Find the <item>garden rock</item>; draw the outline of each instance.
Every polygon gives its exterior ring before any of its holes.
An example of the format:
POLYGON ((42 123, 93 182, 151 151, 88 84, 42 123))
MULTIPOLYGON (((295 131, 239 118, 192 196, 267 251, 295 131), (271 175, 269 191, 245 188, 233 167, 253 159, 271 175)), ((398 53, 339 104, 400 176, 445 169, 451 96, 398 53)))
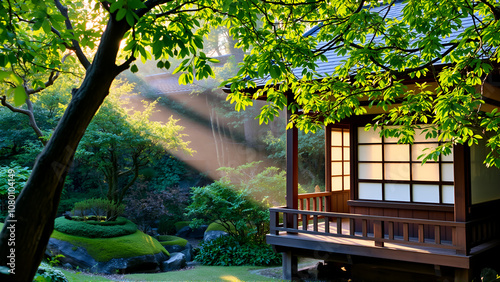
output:
POLYGON ((71 265, 71 268, 76 269, 87 270, 94 273, 114 274, 119 273, 142 272, 155 271, 159 270, 160 263, 168 259, 168 256, 161 252, 153 255, 145 255, 126 258, 114 258, 108 261, 101 262, 97 261, 89 255, 85 248, 76 246, 68 242, 52 238, 50 238, 46 251, 47 256, 65 255, 57 259, 64 265, 71 265))
POLYGON ((203 239, 205 242, 213 240, 223 236, 227 236, 228 234, 228 233, 224 231, 220 231, 212 230, 214 231, 209 231, 205 232, 203 239))
POLYGON ((190 226, 186 226, 181 229, 177 232, 175 236, 181 237, 184 238, 188 238, 201 239, 204 237, 204 233, 205 231, 208 227, 208 225, 201 225, 200 227, 193 230, 190 226))
POLYGON ((165 272, 170 271, 177 270, 183 268, 187 266, 185 255, 182 253, 172 253, 170 259, 161 263, 161 271, 165 272))
POLYGON ((170 254, 175 253, 182 253, 185 255, 186 259, 186 261, 191 261, 193 258, 193 249, 192 245, 188 242, 185 246, 175 245, 164 245, 165 248, 170 254))

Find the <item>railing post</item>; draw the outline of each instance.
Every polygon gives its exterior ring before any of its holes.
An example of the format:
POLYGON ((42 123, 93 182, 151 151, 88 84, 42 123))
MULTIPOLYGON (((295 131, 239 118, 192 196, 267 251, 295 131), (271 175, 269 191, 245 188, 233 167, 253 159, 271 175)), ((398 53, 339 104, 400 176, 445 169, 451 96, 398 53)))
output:
POLYGON ((470 250, 469 241, 468 239, 467 241, 467 229, 465 223, 464 225, 458 226, 455 229, 455 239, 456 239, 454 243, 457 248, 456 253, 460 255, 469 255, 470 250))
POLYGON ((374 220, 374 232, 375 246, 382 247, 384 246, 384 242, 376 240, 379 239, 384 239, 384 222, 380 220, 376 220, 375 222, 374 220))
POLYGON ((278 235, 279 233, 279 231, 277 229, 279 222, 279 213, 271 210, 270 213, 270 234, 274 235, 278 235))

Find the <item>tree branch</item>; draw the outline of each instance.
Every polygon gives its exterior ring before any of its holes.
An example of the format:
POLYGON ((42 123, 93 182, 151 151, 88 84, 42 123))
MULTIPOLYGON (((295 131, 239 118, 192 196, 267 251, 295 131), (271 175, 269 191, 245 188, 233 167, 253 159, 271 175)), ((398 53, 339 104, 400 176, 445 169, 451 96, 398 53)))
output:
MULTIPOLYGON (((71 39, 72 44, 74 49, 73 49, 83 67, 87 70, 91 65, 89 61, 83 52, 80 45, 78 41, 74 39, 71 39)), ((74 36, 72 25, 68 15, 68 9, 64 6, 61 4, 60 0, 54 0, 54 2, 57 8, 60 12, 65 18, 66 29, 67 28, 74 36)))

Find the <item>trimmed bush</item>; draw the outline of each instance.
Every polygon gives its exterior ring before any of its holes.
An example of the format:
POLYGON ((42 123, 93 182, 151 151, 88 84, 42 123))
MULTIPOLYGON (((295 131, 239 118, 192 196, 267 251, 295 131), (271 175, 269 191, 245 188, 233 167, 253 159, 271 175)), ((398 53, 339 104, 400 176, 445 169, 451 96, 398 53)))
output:
MULTIPOLYGON (((230 233, 219 221, 214 221, 216 222, 210 223, 205 232, 212 231, 222 231, 230 233)), ((235 229, 233 225, 229 225, 232 227, 230 229, 233 233, 235 229)))
POLYGON ((121 204, 119 205, 112 201, 106 199, 98 198, 92 198, 79 202, 75 203, 72 213, 75 215, 79 214, 81 217, 85 219, 88 212, 97 217, 97 220, 106 220, 106 217, 109 216, 108 220, 113 221, 120 215, 124 212, 125 205, 121 204))
POLYGON ((248 243, 244 244, 240 244, 233 236, 224 236, 216 239, 205 242, 203 242, 200 246, 199 252, 195 255, 195 260, 205 265, 222 266, 239 266, 243 265, 262 266, 280 265, 282 260, 281 255, 274 252, 269 244, 252 244, 248 243))
POLYGON ((94 222, 96 221, 90 223, 81 221, 69 220, 63 217, 58 217, 55 221, 54 229, 58 231, 66 234, 90 238, 109 238, 133 234, 137 231, 136 225, 132 222, 123 218, 116 221, 119 223, 124 223, 122 224, 110 225, 103 222, 94 222))
POLYGON ((111 238, 89 238, 65 234, 58 231, 54 231, 51 237, 60 240, 66 241, 76 246, 85 248, 89 255, 93 257, 97 261, 103 262, 108 261, 114 258, 125 258, 146 255, 156 254, 162 252, 169 256, 168 252, 157 240, 142 232, 137 230, 134 234, 111 238))
POLYGON ((180 222, 176 222, 175 225, 176 232, 178 232, 183 228, 190 225, 191 223, 191 221, 178 221, 180 222))
POLYGON ((180 237, 168 235, 157 236, 159 242, 164 246, 178 245, 182 247, 184 247, 187 245, 188 241, 185 239, 180 237))

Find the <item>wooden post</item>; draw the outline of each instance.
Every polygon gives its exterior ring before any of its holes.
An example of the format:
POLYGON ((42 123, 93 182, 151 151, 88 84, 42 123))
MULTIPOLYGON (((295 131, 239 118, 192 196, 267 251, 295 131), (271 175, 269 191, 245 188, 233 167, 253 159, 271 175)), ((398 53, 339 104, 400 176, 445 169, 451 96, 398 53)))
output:
MULTIPOLYGON (((331 138, 332 132, 331 134, 332 127, 333 126, 329 125, 325 127, 325 192, 331 192, 331 179, 332 181, 331 173, 332 175, 331 168, 331 138)), ((332 212, 332 206, 333 206, 331 202, 334 198, 330 196, 325 199, 326 201, 326 212, 332 212)))
MULTIPOLYGON (((375 222, 374 220, 374 236, 375 240, 378 239, 383 239, 384 237, 384 222, 380 220, 376 220, 375 222)), ((384 242, 380 241, 375 241, 375 246, 382 247, 384 246, 384 242)))
POLYGON ((282 257, 283 280, 297 280, 298 278, 298 262, 297 257, 293 255, 291 251, 286 251, 288 252, 283 252, 282 257))
MULTIPOLYGON (((470 152, 469 147, 462 145, 454 145, 454 180, 455 191, 454 220, 457 222, 467 222, 469 219, 469 208, 471 204, 470 191, 470 152)), ((468 235, 467 225, 463 227, 457 227, 455 230, 454 239, 456 239, 455 243, 457 247, 457 254, 468 255, 470 251, 470 243, 471 239, 468 235)))
MULTIPOLYGON (((298 209, 298 130, 294 125, 291 129, 287 129, 286 142, 286 202, 287 208, 292 209, 298 209)), ((293 94, 289 93, 287 98, 289 107, 293 102, 293 94)), ((287 108, 287 120, 289 123, 292 114, 291 110, 287 108)), ((292 214, 284 220, 289 221, 290 226, 293 221, 292 214)), ((293 228, 297 228, 299 226, 294 225, 293 228)))

